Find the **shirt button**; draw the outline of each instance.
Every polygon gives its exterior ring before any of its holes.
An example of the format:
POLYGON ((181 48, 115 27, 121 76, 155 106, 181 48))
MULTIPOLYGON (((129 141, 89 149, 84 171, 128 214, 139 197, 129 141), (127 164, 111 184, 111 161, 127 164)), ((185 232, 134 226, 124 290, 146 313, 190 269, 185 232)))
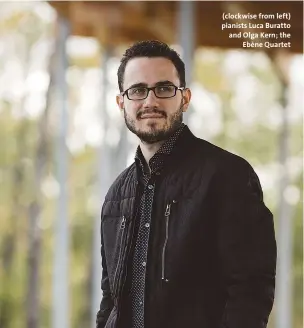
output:
POLYGON ((146 223, 145 226, 146 227, 148 228, 150 225, 149 223, 146 223))
POLYGON ((160 175, 160 172, 156 172, 156 175, 160 175))
POLYGON ((142 262, 142 265, 145 266, 146 266, 146 262, 142 262))
POLYGON ((148 187, 150 190, 153 189, 153 185, 148 185, 148 187))

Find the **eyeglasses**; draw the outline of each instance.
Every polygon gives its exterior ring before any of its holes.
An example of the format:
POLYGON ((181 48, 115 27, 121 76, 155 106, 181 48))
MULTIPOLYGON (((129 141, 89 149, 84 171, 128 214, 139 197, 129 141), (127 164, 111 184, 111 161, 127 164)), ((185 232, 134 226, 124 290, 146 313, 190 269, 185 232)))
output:
POLYGON ((174 85, 157 85, 159 86, 150 87, 152 88, 142 86, 136 87, 132 87, 126 90, 122 93, 122 96, 126 95, 129 100, 143 100, 147 98, 150 91, 151 90, 152 90, 157 98, 165 99, 174 97, 176 94, 177 90, 184 90, 184 88, 178 87, 174 85))

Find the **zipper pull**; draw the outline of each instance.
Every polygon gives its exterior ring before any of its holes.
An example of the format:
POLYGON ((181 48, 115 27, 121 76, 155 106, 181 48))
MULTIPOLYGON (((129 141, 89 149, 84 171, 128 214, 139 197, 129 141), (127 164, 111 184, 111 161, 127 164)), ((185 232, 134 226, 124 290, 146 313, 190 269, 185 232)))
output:
POLYGON ((119 228, 124 229, 125 227, 126 219, 124 215, 122 218, 121 227, 119 228))
POLYGON ((170 215, 171 205, 172 204, 167 204, 165 214, 165 216, 169 216, 170 215))

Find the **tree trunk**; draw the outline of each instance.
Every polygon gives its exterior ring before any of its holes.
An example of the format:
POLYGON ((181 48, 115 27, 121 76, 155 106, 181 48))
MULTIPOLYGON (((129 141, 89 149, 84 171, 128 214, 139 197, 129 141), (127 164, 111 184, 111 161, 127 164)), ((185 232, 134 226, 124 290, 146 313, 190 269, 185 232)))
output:
POLYGON ((2 266, 4 275, 4 279, 1 283, 3 292, 3 296, 0 300, 0 327, 8 328, 10 325, 10 319, 13 315, 13 306, 13 302, 11 299, 11 293, 10 289, 11 284, 13 266, 16 249, 16 242, 18 238, 18 219, 23 211, 22 202, 22 198, 24 179, 24 167, 22 159, 25 157, 26 143, 26 137, 28 126, 26 121, 21 121, 16 137, 17 143, 17 157, 14 165, 12 169, 12 200, 10 222, 11 226, 3 241, 1 244, 1 250, 2 266))
MULTIPOLYGON (((11 325, 11 318, 15 315, 14 302, 12 298, 12 293, 10 289, 13 284, 11 281, 13 276, 13 267, 16 250, 16 245, 18 238, 18 230, 20 218, 24 209, 23 196, 25 191, 24 184, 25 170, 24 161, 23 161, 27 154, 27 143, 26 139, 28 132, 29 124, 26 118, 20 120, 16 133, 16 142, 17 148, 15 161, 12 167, 12 198, 10 222, 11 225, 9 231, 1 244, 1 251, 4 275, 4 279, 1 283, 3 291, 3 296, 0 300, 0 327, 9 328, 11 325)), ((29 63, 29 50, 23 38, 19 42, 21 53, 20 58, 24 64, 24 81, 28 75, 29 63)), ((23 95, 18 104, 20 112, 23 110, 25 101, 25 95, 23 95)))
POLYGON ((44 177, 49 156, 48 155, 49 144, 48 139, 48 118, 51 93, 53 84, 54 56, 52 55, 50 60, 49 71, 50 80, 46 96, 46 104, 45 109, 40 119, 38 127, 38 141, 35 159, 34 170, 34 196, 28 210, 29 219, 28 242, 29 242, 28 265, 27 316, 27 328, 39 328, 39 285, 40 281, 39 272, 41 253, 41 231, 39 227, 39 222, 41 218, 42 207, 41 190, 41 184, 44 177))
POLYGON ((293 238, 292 223, 293 210, 286 200, 284 194, 290 182, 288 171, 287 161, 290 153, 289 147, 290 131, 288 115, 288 99, 287 95, 289 79, 290 55, 282 51, 270 53, 269 57, 272 61, 274 69, 282 86, 281 95, 279 100, 282 111, 282 125, 279 133, 278 148, 278 161, 280 165, 279 175, 278 198, 278 232, 277 234, 278 246, 277 277, 276 282, 276 295, 275 328, 289 328, 293 327, 292 318, 292 260, 293 238))

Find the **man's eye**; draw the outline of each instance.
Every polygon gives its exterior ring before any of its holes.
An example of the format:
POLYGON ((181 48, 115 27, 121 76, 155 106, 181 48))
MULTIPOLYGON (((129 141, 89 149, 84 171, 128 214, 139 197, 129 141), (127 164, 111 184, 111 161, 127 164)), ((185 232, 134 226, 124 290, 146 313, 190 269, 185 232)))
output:
POLYGON ((158 88, 158 92, 172 92, 174 88, 172 87, 174 86, 161 86, 159 87, 158 88))
POLYGON ((144 88, 134 88, 130 90, 129 91, 131 95, 137 95, 144 94, 146 89, 144 88))

